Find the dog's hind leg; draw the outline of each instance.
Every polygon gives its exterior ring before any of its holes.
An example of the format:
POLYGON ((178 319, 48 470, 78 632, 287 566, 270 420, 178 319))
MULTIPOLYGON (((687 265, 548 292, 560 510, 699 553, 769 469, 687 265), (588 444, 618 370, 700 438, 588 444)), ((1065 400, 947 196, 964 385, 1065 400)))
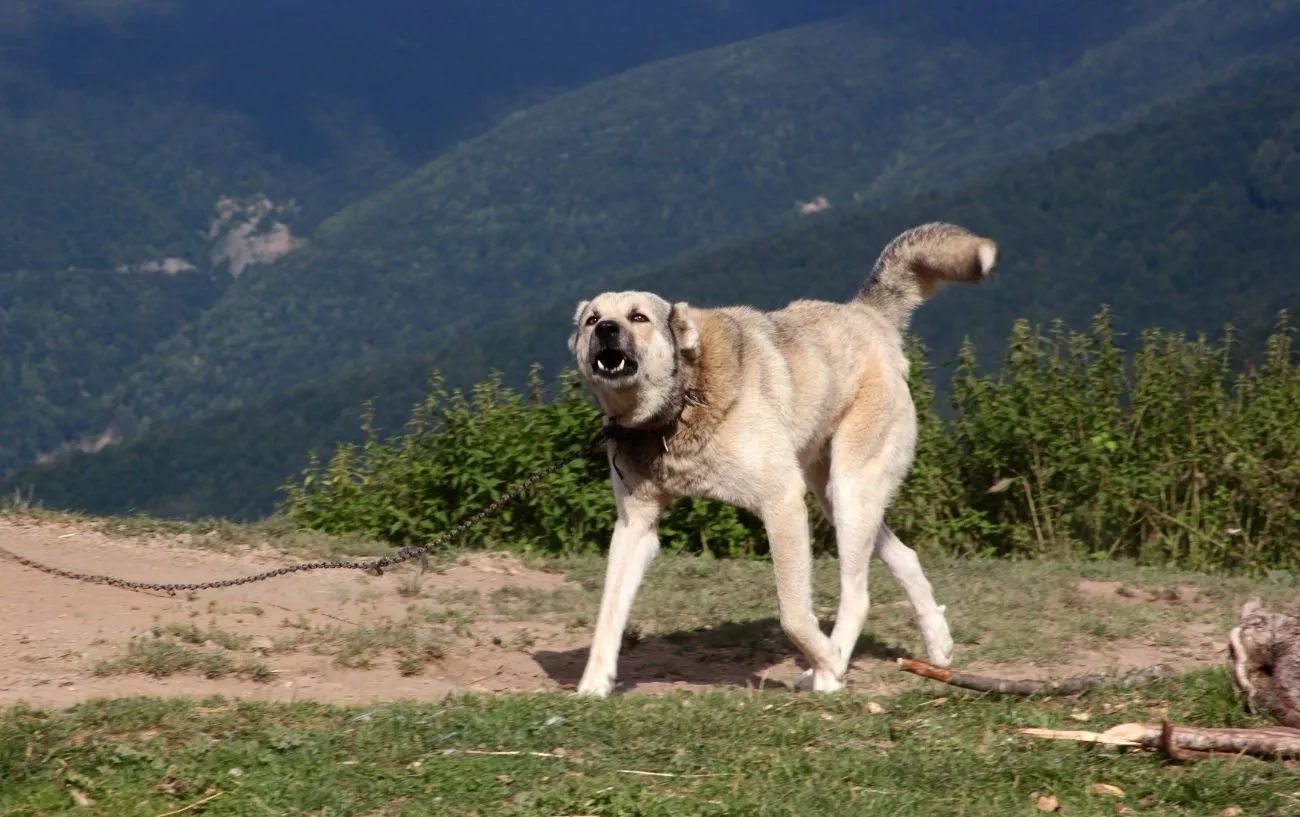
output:
POLYGON ((840 599, 831 638, 839 653, 840 663, 837 668, 841 675, 847 672, 855 646, 867 620, 869 607, 868 572, 876 531, 881 527, 884 511, 898 481, 886 454, 878 453, 866 460, 858 445, 838 441, 832 456, 830 476, 826 489, 833 514, 840 578, 840 599))
POLYGON ((630 610, 646 571, 654 559, 659 548, 657 530, 658 520, 664 506, 663 498, 646 496, 624 490, 621 480, 615 479, 615 491, 618 513, 608 557, 605 584, 588 660, 577 690, 579 694, 603 697, 611 692, 615 683, 618 657, 630 610))
POLYGON ((875 551, 905 591, 914 610, 929 662, 937 666, 946 667, 951 664, 953 644, 945 614, 945 607, 937 604, 930 583, 924 574, 916 552, 899 540, 887 525, 881 524, 876 537, 875 551))
POLYGON ((909 404, 904 412, 898 402, 881 400, 882 391, 873 389, 862 393, 832 438, 830 464, 826 489, 833 515, 840 573, 841 596, 831 638, 840 654, 839 674, 846 673, 869 612, 868 568, 874 550, 903 586, 916 611, 930 657, 946 662, 951 660, 951 643, 942 609, 937 606, 914 552, 896 539, 884 523, 885 512, 912 464, 915 435, 915 416, 909 404))

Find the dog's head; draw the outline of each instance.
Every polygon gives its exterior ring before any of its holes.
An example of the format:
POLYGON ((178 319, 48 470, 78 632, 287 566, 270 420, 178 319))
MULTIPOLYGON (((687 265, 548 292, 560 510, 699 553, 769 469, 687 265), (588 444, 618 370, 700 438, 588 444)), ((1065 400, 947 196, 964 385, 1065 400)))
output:
POLYGON ((568 344, 582 376, 606 414, 629 428, 650 423, 660 416, 682 393, 681 372, 683 362, 693 362, 698 354, 699 334, 687 303, 672 304, 653 293, 627 291, 605 293, 579 304, 574 314, 574 328, 568 344))

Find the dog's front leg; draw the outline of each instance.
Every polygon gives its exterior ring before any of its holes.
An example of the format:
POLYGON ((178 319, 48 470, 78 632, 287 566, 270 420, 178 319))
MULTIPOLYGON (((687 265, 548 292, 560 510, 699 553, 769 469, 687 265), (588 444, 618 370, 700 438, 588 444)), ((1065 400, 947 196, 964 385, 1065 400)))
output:
POLYGON ((797 687, 820 692, 833 692, 843 688, 843 680, 837 668, 841 663, 837 648, 821 629, 813 608, 812 591, 812 554, 803 482, 792 485, 775 500, 764 504, 763 520, 768 537, 775 571, 782 629, 812 666, 798 680, 797 687))
POLYGON ((663 508, 662 498, 650 496, 643 482, 641 490, 626 491, 620 479, 615 479, 615 496, 618 507, 618 516, 612 537, 602 598, 587 663, 577 690, 579 694, 603 697, 612 691, 616 677, 617 662, 623 635, 632 605, 646 571, 658 551, 657 523, 663 508))

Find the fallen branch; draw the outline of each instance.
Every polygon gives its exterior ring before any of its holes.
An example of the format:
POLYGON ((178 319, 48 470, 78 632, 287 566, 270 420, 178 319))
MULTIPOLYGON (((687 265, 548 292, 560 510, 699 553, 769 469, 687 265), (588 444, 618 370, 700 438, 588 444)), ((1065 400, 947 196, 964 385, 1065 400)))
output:
POLYGON ((564 758, 565 755, 547 752, 523 751, 514 750, 510 751, 461 750, 451 750, 451 753, 460 753, 469 755, 490 756, 524 756, 554 758, 564 758))
POLYGON ((642 776, 670 778, 704 778, 724 775, 703 773, 695 774, 684 774, 661 772, 623 769, 614 770, 618 773, 642 776))
POLYGON ((1243 728, 1213 728, 1173 726, 1166 722, 1162 724, 1125 723, 1100 733, 1077 730, 1056 730, 1029 728, 1018 730, 1023 734, 1034 737, 1111 745, 1158 749, 1176 760, 1185 760, 1197 754, 1248 755, 1265 758, 1300 758, 1300 730, 1287 727, 1243 728))
POLYGON ((1139 748, 1142 744, 1119 732, 1124 727, 1117 727, 1102 733, 1083 730, 1057 730, 1042 728, 1023 728, 1018 731, 1026 736, 1057 740, 1067 740, 1077 742, 1095 743, 1107 745, 1139 748))
POLYGON ((899 658, 897 663, 903 671, 961 688, 979 692, 992 692, 1021 695, 1072 695, 1105 686, 1134 687, 1174 673, 1168 665, 1158 665, 1132 670, 1120 676, 1100 675, 1086 675, 1057 680, 1012 680, 984 676, 938 667, 923 661, 913 659, 899 658))
POLYGON ((201 799, 183 807, 158 815, 158 817, 171 817, 190 811, 211 801, 222 795, 225 792, 217 791, 206 796, 201 799))

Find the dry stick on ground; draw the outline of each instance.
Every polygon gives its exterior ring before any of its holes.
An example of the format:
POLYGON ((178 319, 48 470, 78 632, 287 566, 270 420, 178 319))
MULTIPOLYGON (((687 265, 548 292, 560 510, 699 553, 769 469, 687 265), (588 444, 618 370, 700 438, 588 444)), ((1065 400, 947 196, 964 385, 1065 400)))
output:
POLYGON ((158 815, 158 817, 170 817, 191 811, 221 796, 225 792, 219 791, 215 791, 201 799, 181 808, 158 815))
POLYGON ((1211 728, 1176 726, 1165 722, 1159 725, 1143 723, 1124 723, 1100 733, 1076 730, 1058 730, 1035 728, 1020 729, 1020 733, 1033 737, 1094 743, 1125 747, 1158 749, 1177 761, 1199 756, 1220 755, 1249 755, 1264 758, 1300 758, 1300 730, 1287 727, 1242 728, 1211 728))
MULTIPOLYGON (((1164 720, 1159 730, 1157 747, 1172 759, 1182 761, 1197 757, 1207 757, 1219 755, 1246 755, 1274 758, 1300 758, 1300 730, 1287 727, 1272 727, 1251 729, 1176 727, 1164 720)), ((1144 734, 1145 743, 1149 742, 1149 734, 1144 734)))
POLYGON ((992 692, 1021 695, 1074 695, 1104 686, 1134 687, 1174 673, 1168 665, 1157 665, 1133 670, 1120 676, 1096 675, 1086 675, 1057 680, 1011 680, 984 676, 938 667, 923 661, 912 659, 898 658, 899 667, 904 671, 957 687, 979 692, 992 692))

